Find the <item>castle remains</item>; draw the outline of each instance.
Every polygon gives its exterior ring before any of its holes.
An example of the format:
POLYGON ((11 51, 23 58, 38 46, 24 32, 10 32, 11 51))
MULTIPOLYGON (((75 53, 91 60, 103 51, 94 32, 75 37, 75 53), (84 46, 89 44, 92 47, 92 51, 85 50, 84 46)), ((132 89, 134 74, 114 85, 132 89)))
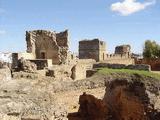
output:
POLYGON ((79 42, 79 58, 82 59, 95 59, 97 61, 102 61, 106 59, 106 44, 105 42, 98 39, 95 39, 91 40, 83 40, 79 42))

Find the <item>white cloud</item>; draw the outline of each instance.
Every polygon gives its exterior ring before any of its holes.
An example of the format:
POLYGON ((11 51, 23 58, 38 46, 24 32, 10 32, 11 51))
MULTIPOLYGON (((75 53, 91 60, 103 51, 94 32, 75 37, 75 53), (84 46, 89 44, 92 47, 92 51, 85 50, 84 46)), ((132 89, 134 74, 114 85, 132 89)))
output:
POLYGON ((111 6, 111 10, 115 12, 117 12, 124 16, 126 16, 134 13, 145 9, 147 7, 156 3, 156 0, 152 0, 148 1, 142 3, 137 1, 138 0, 123 0, 125 1, 113 3, 111 6))
POLYGON ((2 35, 6 34, 6 31, 4 30, 0 30, 0 35, 2 35))

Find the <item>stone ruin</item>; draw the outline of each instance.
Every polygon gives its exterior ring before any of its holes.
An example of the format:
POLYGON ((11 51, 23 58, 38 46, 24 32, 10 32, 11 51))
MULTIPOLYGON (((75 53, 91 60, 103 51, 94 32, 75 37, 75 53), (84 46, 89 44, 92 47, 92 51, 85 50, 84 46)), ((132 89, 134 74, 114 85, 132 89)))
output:
POLYGON ((32 53, 36 60, 37 59, 52 59, 52 63, 54 64, 58 64, 65 63, 67 59, 68 51, 69 47, 68 42, 69 42, 68 37, 68 32, 67 30, 63 32, 58 33, 42 30, 37 30, 33 31, 27 31, 26 33, 27 51, 28 53, 32 53))
POLYGON ((107 54, 106 51, 106 43, 103 41, 98 40, 100 39, 95 39, 91 40, 83 40, 79 42, 79 58, 82 59, 94 59, 98 62, 108 63, 113 64, 127 64, 127 65, 131 64, 135 64, 135 61, 134 60, 131 56, 131 46, 129 45, 122 45, 115 47, 115 53, 113 54, 107 54))
MULTIPOLYGON (((106 54, 106 44, 105 42, 98 39, 89 40, 85 40, 79 41, 79 58, 75 55, 70 52, 69 51, 69 45, 68 30, 58 33, 50 31, 44 30, 34 30, 32 31, 26 31, 26 38, 27 48, 26 52, 18 53, 13 53, 12 56, 12 71, 15 72, 24 71, 22 72, 33 73, 37 73, 41 75, 42 76, 46 76, 53 77, 56 79, 66 80, 67 79, 73 79, 75 80, 80 79, 84 79, 88 76, 87 73, 88 71, 92 71, 93 67, 96 62, 104 64, 121 64, 128 65, 132 64, 133 65, 135 64, 134 59, 131 58, 131 46, 129 45, 121 45, 116 47, 115 50, 115 54, 106 54)), ((136 69, 140 69, 136 66, 132 66, 132 68, 136 69)), ((144 67, 146 71, 146 66, 142 66, 143 69, 144 67)), ((149 67, 147 65, 147 71, 149 67)), ((21 75, 19 76, 24 76, 25 75, 21 75)), ((18 76, 16 72, 16 76, 18 76)), ((13 74, 14 77, 14 73, 13 74)))
MULTIPOLYGON (((12 68, 14 72, 17 72, 21 71, 29 73, 40 73, 40 75, 53 77, 57 79, 64 79, 62 80, 69 79, 82 79, 86 78, 86 70, 91 69, 95 60, 91 59, 85 59, 85 61, 78 59, 75 55, 70 52, 69 51, 69 45, 68 30, 59 33, 43 30, 36 30, 32 31, 26 31, 26 36, 27 50, 26 52, 18 53, 13 53, 12 56, 12 68)), ((16 74, 15 76, 17 76, 17 73, 16 74)))
POLYGON ((68 31, 66 30, 63 32, 58 33, 44 30, 35 30, 33 31, 26 31, 26 36, 27 50, 26 52, 18 53, 13 53, 12 56, 12 61, 13 65, 12 68, 16 68, 18 65, 18 60, 22 58, 25 59, 29 60, 37 65, 37 68, 42 69, 46 66, 49 67, 53 65, 56 65, 63 64, 67 63, 69 56, 68 51, 69 47, 68 43, 69 43, 68 35, 68 31), (43 68, 41 67, 44 66, 43 68))
POLYGON ((101 61, 105 60, 106 54, 106 44, 105 42, 98 39, 94 39, 92 40, 83 40, 79 42, 79 58, 82 59, 95 59, 97 61, 101 61))
POLYGON ((130 56, 131 54, 131 46, 129 45, 119 45, 121 46, 116 46, 115 50, 115 54, 127 55, 130 56))

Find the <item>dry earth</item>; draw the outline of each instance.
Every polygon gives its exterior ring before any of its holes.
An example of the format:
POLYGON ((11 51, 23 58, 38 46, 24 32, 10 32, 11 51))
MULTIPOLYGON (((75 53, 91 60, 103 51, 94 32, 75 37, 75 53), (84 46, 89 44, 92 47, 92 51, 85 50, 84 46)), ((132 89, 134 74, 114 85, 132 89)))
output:
MULTIPOLYGON (((147 91, 152 99, 150 99, 156 103, 155 107, 160 108, 160 104, 158 94, 159 96, 160 85, 159 81, 152 78, 144 77, 140 76, 136 74, 135 75, 119 74, 104 75, 100 74, 96 74, 89 78, 83 80, 79 80, 75 81, 69 80, 61 81, 63 80, 56 80, 52 78, 48 77, 43 77, 31 79, 6 79, 1 79, 0 84, 0 120, 67 120, 67 113, 76 113, 79 109, 79 96, 85 92, 88 94, 94 95, 93 100, 98 98, 102 100, 104 96, 105 92, 105 82, 113 80, 117 78, 121 80, 128 81, 128 83, 132 83, 133 80, 142 80, 144 84, 147 91)), ((126 82, 124 82, 127 88, 126 82)))

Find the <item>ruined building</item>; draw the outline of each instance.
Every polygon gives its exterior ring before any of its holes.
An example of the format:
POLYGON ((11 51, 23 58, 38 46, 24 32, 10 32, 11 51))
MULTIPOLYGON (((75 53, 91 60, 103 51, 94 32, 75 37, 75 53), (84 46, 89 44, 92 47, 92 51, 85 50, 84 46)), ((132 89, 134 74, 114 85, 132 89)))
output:
POLYGON ((79 58, 82 59, 95 59, 97 61, 101 61, 105 60, 106 54, 106 45, 104 41, 100 41, 99 39, 95 39, 91 40, 83 40, 79 42, 79 58))
POLYGON ((128 65, 131 64, 135 64, 135 60, 131 57, 131 46, 129 45, 119 45, 121 46, 116 46, 115 49, 115 53, 113 54, 107 54, 106 62, 108 63, 115 64, 124 64, 128 65))
POLYGON ((13 62, 12 68, 14 68, 18 67, 18 60, 22 58, 25 59, 26 59, 36 64, 37 65, 37 69, 42 69, 47 66, 48 67, 52 66, 53 65, 66 64, 64 63, 68 62, 69 55, 70 55, 68 51, 69 47, 68 42, 69 42, 68 37, 68 31, 66 30, 63 32, 58 33, 50 31, 44 30, 35 30, 33 31, 26 31, 26 36, 27 50, 26 52, 18 53, 13 53, 12 56, 12 64, 13 62))
POLYGON ((115 50, 115 54, 128 55, 128 57, 131 53, 131 46, 129 45, 119 45, 121 46, 116 46, 115 50))
POLYGON ((73 54, 69 51, 69 45, 68 32, 67 30, 63 32, 58 33, 50 31, 44 30, 35 30, 33 31, 27 31, 26 34, 26 38, 27 48, 26 52, 17 53, 13 53, 12 56, 12 69, 14 72, 15 76, 20 75, 17 72, 21 71, 29 73, 40 73, 41 76, 48 76, 53 77, 60 80, 63 79, 75 79, 82 79, 86 78, 86 72, 88 69, 92 69, 93 63, 95 60, 90 59, 80 60, 73 54))
POLYGON ((63 32, 58 33, 42 30, 37 30, 33 31, 27 31, 26 33, 27 51, 28 53, 32 53, 35 59, 51 59, 53 64, 56 64, 65 63, 67 59, 67 55, 69 47, 68 44, 68 32, 67 30, 63 32))
POLYGON ((97 61, 98 62, 100 62, 112 64, 124 64, 128 65, 131 64, 135 64, 134 58, 133 60, 131 57, 131 46, 129 45, 122 45, 118 46, 115 48, 115 52, 114 54, 110 54, 106 53, 106 43, 103 41, 98 40, 100 39, 94 39, 92 40, 84 40, 79 42, 79 59, 93 59, 97 61))

